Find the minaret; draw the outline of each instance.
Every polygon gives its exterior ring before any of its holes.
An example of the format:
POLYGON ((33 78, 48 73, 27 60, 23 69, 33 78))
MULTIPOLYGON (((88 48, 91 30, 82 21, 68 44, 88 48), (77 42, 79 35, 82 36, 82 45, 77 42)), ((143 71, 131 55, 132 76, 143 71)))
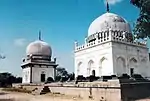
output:
POLYGON ((106 0, 107 6, 107 12, 109 12, 110 11, 109 6, 108 0, 106 0))
POLYGON ((41 31, 39 31, 39 39, 41 42, 41 31))

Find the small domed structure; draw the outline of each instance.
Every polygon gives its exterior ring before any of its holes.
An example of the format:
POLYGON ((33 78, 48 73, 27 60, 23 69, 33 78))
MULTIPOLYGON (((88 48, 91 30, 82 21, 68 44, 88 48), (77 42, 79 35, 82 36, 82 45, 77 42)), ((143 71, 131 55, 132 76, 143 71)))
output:
POLYGON ((42 55, 45 56, 43 55, 47 56, 51 56, 52 54, 52 50, 50 46, 48 45, 49 44, 41 40, 36 40, 38 41, 35 41, 31 43, 27 46, 26 53, 28 55, 32 55, 30 54, 35 55, 42 55))
POLYGON ((39 40, 37 40, 33 42, 32 42, 27 46, 26 51, 26 56, 23 60, 21 65, 23 74, 21 75, 23 75, 22 79, 23 77, 22 83, 28 84, 29 83, 42 83, 47 82, 45 81, 49 78, 53 78, 51 79, 55 80, 56 74, 56 66, 57 68, 58 64, 56 64, 56 59, 55 57, 52 61, 52 50, 50 45, 42 40, 41 39, 41 32, 39 32, 39 40))
POLYGON ((104 14, 99 17, 92 22, 88 30, 88 36, 92 35, 98 32, 107 31, 109 28, 114 30, 115 32, 115 30, 120 31, 124 31, 130 33, 131 33, 131 29, 129 23, 123 18, 116 14, 107 12, 107 13, 104 14))

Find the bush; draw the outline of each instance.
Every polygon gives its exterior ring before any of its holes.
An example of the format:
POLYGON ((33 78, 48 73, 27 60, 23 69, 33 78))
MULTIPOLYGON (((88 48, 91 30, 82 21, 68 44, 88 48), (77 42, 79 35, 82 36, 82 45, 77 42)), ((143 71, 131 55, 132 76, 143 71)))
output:
POLYGON ((113 79, 112 78, 112 76, 102 76, 102 80, 105 81, 113 79))
POLYGON ((86 77, 86 81, 87 80, 91 82, 95 81, 99 79, 100 78, 93 75, 89 75, 91 76, 86 77))
POLYGON ((5 88, 9 87, 12 87, 12 83, 4 81, 0 81, 0 87, 5 87, 3 88, 7 87, 5 88))
POLYGON ((129 79, 131 77, 127 74, 123 74, 119 77, 117 78, 119 79, 129 79))
POLYGON ((61 77, 62 76, 56 76, 55 81, 60 81, 61 77))
POLYGON ((77 75, 79 76, 75 79, 78 81, 83 81, 87 79, 82 75, 77 75))
POLYGON ((54 82, 54 79, 52 77, 48 77, 46 82, 44 83, 49 83, 54 82))
POLYGON ((143 77, 139 74, 134 74, 130 77, 137 79, 143 79, 143 77))
POLYGON ((64 76, 62 76, 60 80, 60 82, 66 82, 68 79, 68 77, 64 76))

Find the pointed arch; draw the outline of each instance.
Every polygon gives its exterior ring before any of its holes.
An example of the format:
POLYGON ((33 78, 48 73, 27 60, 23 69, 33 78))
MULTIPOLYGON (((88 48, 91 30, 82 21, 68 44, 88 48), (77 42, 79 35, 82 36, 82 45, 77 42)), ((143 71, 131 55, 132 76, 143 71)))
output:
POLYGON ((82 75, 81 69, 83 68, 82 65, 84 63, 80 62, 79 62, 77 66, 77 73, 78 75, 82 75))
POLYGON ((109 66, 109 60, 107 58, 103 57, 100 59, 100 68, 99 68, 101 76, 105 76, 106 74, 106 76, 111 75, 111 66, 109 66))
POLYGON ((137 61, 134 57, 130 59, 130 63, 131 62, 137 63, 137 61))
POLYGON ((108 58, 102 57, 100 61, 101 64, 104 60, 108 60, 106 59, 108 58))
POLYGON ((91 68, 93 66, 94 62, 95 61, 91 60, 88 62, 88 67, 91 68))
POLYGON ((93 60, 89 60, 88 64, 87 73, 88 77, 91 73, 91 72, 94 68, 94 61, 93 60))
POLYGON ((120 56, 121 57, 119 57, 116 59, 117 65, 116 69, 117 67, 116 71, 117 69, 117 74, 118 76, 124 74, 122 73, 126 73, 126 68, 125 63, 126 63, 124 58, 120 56))
POLYGON ((133 57, 129 60, 129 64, 130 68, 135 68, 137 64, 137 59, 134 57, 133 57))
POLYGON ((142 61, 140 62, 144 63, 148 60, 145 58, 144 58, 140 60, 142 61))
POLYGON ((135 74, 133 73, 138 73, 137 64, 137 59, 135 57, 131 57, 133 58, 130 58, 129 63, 130 75, 135 74))

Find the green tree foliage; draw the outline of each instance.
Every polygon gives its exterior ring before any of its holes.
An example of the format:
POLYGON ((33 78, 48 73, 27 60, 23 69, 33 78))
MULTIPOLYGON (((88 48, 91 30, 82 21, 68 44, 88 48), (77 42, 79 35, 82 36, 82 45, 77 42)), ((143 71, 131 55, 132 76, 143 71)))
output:
POLYGON ((55 70, 57 71, 56 80, 57 81, 65 81, 70 80, 68 81, 74 80, 74 73, 68 73, 68 72, 65 68, 59 67, 55 70))
POLYGON ((21 83, 22 82, 22 78, 20 77, 16 77, 11 74, 12 73, 5 72, 4 73, 0 73, 0 86, 7 87, 7 86, 11 86, 13 82, 14 83, 21 83))
POLYGON ((59 68, 56 69, 57 73, 57 76, 68 76, 68 73, 66 69, 64 68, 59 67, 59 68))
POLYGON ((141 39, 149 37, 150 39, 150 0, 131 0, 131 3, 138 8, 139 8, 140 12, 139 17, 137 19, 136 25, 133 31, 134 31, 134 34, 137 35, 137 38, 143 38, 141 39))

